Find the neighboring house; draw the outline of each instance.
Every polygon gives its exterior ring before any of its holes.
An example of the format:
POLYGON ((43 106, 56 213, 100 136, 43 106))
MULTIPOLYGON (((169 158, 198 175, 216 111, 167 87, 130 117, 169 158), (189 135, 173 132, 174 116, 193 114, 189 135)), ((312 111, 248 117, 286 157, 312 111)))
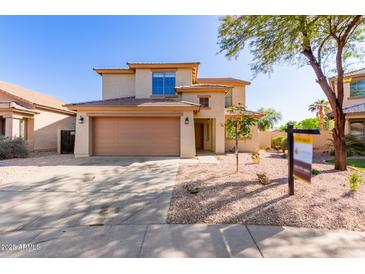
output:
POLYGON ((74 129, 75 119, 75 113, 62 106, 64 102, 58 99, 36 92, 11 84, 4 82, 0 82, 0 134, 11 138, 18 137, 22 137, 27 141, 29 150, 43 151, 50 150, 56 150, 57 146, 57 131, 61 129, 74 129))
MULTIPOLYGON (((343 109, 346 119, 345 130, 345 134, 352 134, 357 136, 365 141, 365 68, 359 70, 348 73, 345 74, 344 92, 343 109)), ((336 89, 336 77, 331 77, 330 82, 334 89, 336 89)))
POLYGON ((189 63, 127 63, 129 68, 97 68, 93 69, 102 77, 102 100, 65 105, 71 110, 77 111, 75 150, 75 157, 95 155, 150 155, 194 157, 197 151, 210 151, 219 154, 225 152, 226 148, 225 129, 224 125, 227 114, 224 109, 232 105, 245 105, 245 88, 250 82, 232 78, 197 78, 199 62, 189 63))

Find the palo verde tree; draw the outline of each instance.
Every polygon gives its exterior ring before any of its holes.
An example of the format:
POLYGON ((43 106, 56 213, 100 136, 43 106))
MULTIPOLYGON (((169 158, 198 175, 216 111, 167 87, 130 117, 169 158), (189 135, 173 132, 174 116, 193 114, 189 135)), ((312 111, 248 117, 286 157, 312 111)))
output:
POLYGON ((257 123, 259 130, 264 131, 268 130, 273 128, 275 124, 279 122, 282 118, 282 117, 281 113, 272 108, 261 108, 257 110, 259 111, 258 112, 264 115, 257 121, 257 123))
POLYGON ((316 113, 316 117, 319 118, 319 128, 321 131, 325 128, 323 126, 324 124, 324 119, 327 118, 327 114, 331 111, 329 104, 329 102, 323 99, 318 99, 308 107, 308 110, 316 113))
POLYGON ((251 129, 257 122, 257 116, 246 112, 246 107, 240 106, 232 106, 227 109, 228 114, 225 125, 227 138, 235 139, 235 144, 236 166, 236 172, 238 172, 239 161, 238 148, 238 140, 240 139, 247 140, 252 138, 251 129))
POLYGON ((335 126, 333 130, 333 135, 335 151, 335 170, 346 170, 346 151, 344 130, 345 126, 345 117, 342 109, 344 93, 344 68, 358 61, 363 49, 359 44, 364 41, 365 16, 355 15, 353 16, 228 16, 221 18, 221 23, 219 29, 219 40, 220 50, 228 57, 237 57, 240 51, 247 45, 253 55, 251 66, 255 76, 259 73, 271 73, 274 65, 283 63, 296 64, 300 66, 307 64, 311 66, 316 76, 317 82, 325 94, 333 111, 335 126), (336 80, 334 86, 330 83, 327 72, 335 72, 336 80))

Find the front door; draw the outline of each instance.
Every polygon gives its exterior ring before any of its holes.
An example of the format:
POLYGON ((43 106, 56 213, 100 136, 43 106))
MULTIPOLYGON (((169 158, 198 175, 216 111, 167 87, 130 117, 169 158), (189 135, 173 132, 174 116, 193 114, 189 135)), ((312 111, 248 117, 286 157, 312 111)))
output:
POLYGON ((196 125, 195 123, 195 137, 196 149, 198 150, 202 150, 204 149, 203 134, 203 126, 205 126, 201 123, 197 123, 196 125))

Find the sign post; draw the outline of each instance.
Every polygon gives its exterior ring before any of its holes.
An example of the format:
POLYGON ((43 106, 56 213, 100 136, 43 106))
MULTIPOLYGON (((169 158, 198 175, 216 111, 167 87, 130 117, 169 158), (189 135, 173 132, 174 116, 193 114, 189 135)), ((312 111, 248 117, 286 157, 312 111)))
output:
POLYGON ((288 185, 289 195, 294 195, 294 176, 305 181, 310 182, 311 173, 312 151, 312 136, 306 136, 300 135, 295 137, 294 134, 303 134, 316 135, 320 134, 320 130, 302 129, 294 129, 292 124, 288 124, 287 129, 288 155, 288 185), (294 155, 294 148, 295 147, 296 152, 294 155))

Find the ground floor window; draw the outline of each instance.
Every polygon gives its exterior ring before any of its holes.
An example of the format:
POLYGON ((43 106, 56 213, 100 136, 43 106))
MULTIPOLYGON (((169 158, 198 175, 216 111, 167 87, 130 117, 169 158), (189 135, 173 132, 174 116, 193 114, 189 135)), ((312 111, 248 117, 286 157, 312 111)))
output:
POLYGON ((13 134, 11 134, 15 137, 22 137, 20 138, 26 139, 26 120, 24 119, 13 119, 13 134))
POLYGON ((357 121, 350 121, 350 134, 354 136, 360 140, 365 142, 365 120, 359 120, 357 121))

